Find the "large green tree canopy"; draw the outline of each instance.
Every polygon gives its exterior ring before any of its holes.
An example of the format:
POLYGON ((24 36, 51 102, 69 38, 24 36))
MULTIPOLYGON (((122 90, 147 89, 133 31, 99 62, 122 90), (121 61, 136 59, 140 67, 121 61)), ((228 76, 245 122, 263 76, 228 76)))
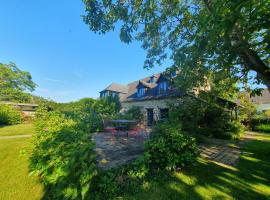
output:
POLYGON ((26 102, 30 101, 31 95, 25 92, 29 91, 33 91, 36 86, 36 85, 32 80, 31 73, 20 70, 14 63, 6 64, 4 64, 0 63, 0 101, 11 101, 26 102))
POLYGON ((84 0, 86 11, 84 18, 84 22, 89 25, 91 31, 102 33, 114 30, 117 24, 121 24, 120 34, 120 38, 123 42, 128 43, 137 40, 142 42, 142 46, 147 52, 147 56, 145 62, 145 67, 150 68, 157 64, 161 64, 164 59, 171 59, 174 63, 171 69, 176 68, 181 70, 181 81, 187 83, 192 87, 202 84, 206 77, 212 77, 214 81, 221 80, 229 77, 230 82, 235 82, 240 81, 244 82, 263 83, 270 89, 270 0, 84 0), (253 77, 249 74, 256 74, 253 77))

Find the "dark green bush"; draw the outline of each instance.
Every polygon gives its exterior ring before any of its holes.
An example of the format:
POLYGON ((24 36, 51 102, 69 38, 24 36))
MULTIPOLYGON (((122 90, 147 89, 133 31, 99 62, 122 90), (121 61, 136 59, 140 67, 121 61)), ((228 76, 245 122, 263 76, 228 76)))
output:
POLYGON ((270 118, 266 117, 259 117, 255 118, 252 118, 250 122, 250 126, 252 130, 256 131, 260 131, 267 130, 267 127, 270 126, 270 118))
POLYGON ((242 124, 236 120, 232 119, 229 112, 225 110, 221 109, 223 108, 209 106, 206 110, 205 112, 205 116, 204 120, 205 124, 205 128, 206 134, 212 136, 216 138, 227 139, 236 139, 240 137, 244 130, 244 128, 242 124))
POLYGON ((0 105, 0 125, 11 125, 18 124, 22 122, 22 115, 19 111, 9 105, 1 104, 0 105))
POLYGON ((185 134, 181 129, 181 125, 173 124, 169 122, 163 122, 165 123, 160 123, 153 133, 153 138, 147 142, 146 147, 146 153, 149 160, 150 169, 165 169, 174 170, 178 168, 181 168, 185 166, 194 162, 196 158, 197 154, 197 148, 195 139, 185 134))
POLYGON ((197 156, 197 149, 194 138, 184 134, 181 130, 181 126, 179 125, 172 126, 169 122, 164 122, 162 123, 158 123, 154 130, 152 138, 146 143, 144 154, 128 165, 115 169, 113 169, 98 175, 93 182, 94 193, 95 199, 113 199, 126 193, 130 193, 134 192, 147 180, 157 177, 163 173, 168 173, 172 170, 178 169, 194 162, 197 156))
POLYGON ((254 128, 254 130, 262 132, 270 133, 270 124, 258 124, 260 125, 256 125, 254 128))
POLYGON ((212 103, 208 103, 192 98, 187 98, 179 105, 171 105, 170 120, 174 122, 174 124, 181 123, 182 125, 182 129, 192 135, 196 134, 205 135, 217 138, 228 139, 235 139, 239 138, 244 129, 244 127, 238 120, 231 116, 230 111, 216 104, 212 103))
POLYGON ((36 128, 36 133, 33 138, 30 160, 30 169, 31 173, 39 176, 41 181, 45 187, 45 192, 44 199, 84 199, 90 195, 91 185, 92 178, 97 174, 95 162, 96 162, 93 150, 94 145, 88 133, 79 129, 75 121, 67 118, 62 114, 55 112, 48 112, 44 109, 41 108, 36 114, 35 126, 36 128))

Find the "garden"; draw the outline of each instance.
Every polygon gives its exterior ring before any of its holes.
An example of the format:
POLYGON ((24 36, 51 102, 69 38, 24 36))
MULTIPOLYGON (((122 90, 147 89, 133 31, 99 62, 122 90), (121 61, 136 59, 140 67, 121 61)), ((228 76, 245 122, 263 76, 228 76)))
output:
MULTIPOLYGON (((32 93, 37 86, 34 82, 30 73, 19 69, 15 63, 0 64, 0 199, 42 199, 46 200, 125 199, 250 199, 270 199, 270 129, 269 110, 259 113, 251 98, 260 95, 265 86, 270 92, 270 54, 269 37, 270 2, 266 0, 260 1, 195 0, 185 1, 135 1, 83 0, 84 11, 80 20, 94 33, 105 34, 111 31, 119 31, 120 40, 125 43, 139 42, 146 53, 143 68, 148 69, 165 66, 164 76, 167 82, 158 85, 159 94, 157 98, 175 98, 175 102, 167 105, 166 118, 156 120, 145 138, 138 134, 145 117, 140 107, 133 107, 123 112, 117 92, 100 95, 104 98, 85 98, 67 103, 60 103, 36 96, 32 93), (104 140, 109 151, 117 152, 120 145, 132 152, 130 139, 136 144, 142 138, 139 148, 140 152, 126 162, 110 168, 102 168, 97 164, 100 150, 96 139, 102 134, 107 134, 104 140), (32 117, 16 107, 16 103, 31 103, 38 104, 38 108, 32 117), (130 123, 125 127, 106 127, 107 122, 116 123, 130 123), (227 160, 226 153, 233 157, 233 162, 227 160), (174 90, 181 95, 167 95, 174 90), (132 127, 131 122, 136 122, 136 127, 132 127)), ((44 56, 19 51, 18 57, 26 57, 28 53, 37 58, 30 61, 40 66, 52 65, 57 69, 48 68, 57 79, 45 78, 46 73, 33 68, 33 73, 39 74, 42 80, 59 85, 53 88, 43 89, 45 93, 56 88, 73 88, 70 83, 77 83, 72 78, 82 79, 83 75, 87 75, 86 68, 80 68, 83 74, 71 70, 83 63, 74 63, 80 60, 86 60, 83 65, 94 64, 102 67, 101 60, 109 60, 105 52, 94 49, 93 52, 103 52, 93 57, 101 63, 94 63, 84 45, 93 45, 95 49, 100 44, 87 43, 89 38, 81 43, 68 43, 73 39, 84 35, 77 26, 73 26, 73 19, 65 24, 66 16, 56 10, 61 19, 41 15, 44 8, 39 5, 37 10, 40 20, 49 18, 56 22, 60 21, 59 27, 50 30, 51 23, 39 23, 47 25, 48 32, 43 28, 45 48, 41 52, 50 51, 52 56, 46 56, 50 62, 36 62, 44 56), (45 37, 64 29, 60 25, 72 26, 73 31, 68 27, 68 39, 62 41, 66 36, 61 32, 61 41, 64 45, 50 46, 45 37), (60 73, 70 78, 63 81, 57 78, 60 73), (69 48, 79 50, 74 53, 63 51, 69 48), (58 60, 63 55, 67 66, 58 60), (84 51, 88 53, 86 59, 81 56, 84 51), (60 51, 56 46, 65 46, 60 51), (65 67, 59 68, 54 66, 61 65, 65 67)), ((139 97, 155 85, 150 81, 137 92, 139 97)), ((36 38, 37 33, 26 40, 30 48, 17 48, 31 50, 36 38)), ((10 34, 13 42, 20 43, 22 39, 17 35, 10 34)), ((109 70, 97 69, 101 76, 105 73, 112 75, 109 70)), ((112 43, 105 41, 110 54, 114 53, 114 49, 108 48, 112 43)), ((69 90, 56 93, 61 95, 75 92, 69 90)), ((120 72, 122 76, 127 74, 125 65, 120 72)), ((10 25, 6 30, 18 26, 10 25)), ((89 78, 92 86, 96 82, 89 78)), ((137 59, 137 54, 129 54, 137 59)), ((128 65, 135 60, 127 60, 128 65)), ((120 53, 122 62, 125 57, 120 53)), ((124 154, 115 155, 120 158, 124 154)), ((54 8, 56 4, 48 7, 54 8)))
MULTIPOLYGON (((157 123, 152 131, 150 139, 145 142, 144 153, 133 161, 121 166, 104 171, 97 166, 95 149, 95 145, 91 138, 93 133, 98 132, 102 133, 104 127, 102 122, 111 119, 125 118, 141 120, 142 116, 138 108, 133 108, 125 113, 119 113, 120 108, 117 98, 110 98, 96 100, 87 98, 76 102, 62 104, 50 102, 40 106, 33 121, 35 129, 31 123, 23 123, 23 119, 19 111, 9 106, 1 105, 0 109, 2 125, 13 125, 0 128, 1 136, 31 134, 33 138, 13 139, 4 143, 4 156, 8 157, 14 151, 22 163, 23 170, 16 174, 24 177, 27 184, 32 184, 37 190, 36 195, 46 199, 112 199, 120 197, 124 199, 136 199, 149 197, 151 199, 176 199, 180 198, 197 199, 218 198, 235 199, 241 199, 244 193, 249 193, 250 199, 263 199, 270 194, 270 189, 267 183, 269 179, 269 171, 267 167, 270 163, 268 158, 270 141, 269 135, 257 134, 254 140, 243 147, 244 152, 238 164, 234 167, 219 165, 199 156, 197 145, 206 137, 223 138, 236 141, 242 136, 244 127, 237 121, 226 121, 230 116, 227 112, 214 105, 207 107, 203 104, 193 108, 194 117, 189 106, 183 107, 171 107, 171 112, 168 120, 157 123), (222 122, 213 126, 207 126, 207 120, 211 120, 211 116, 222 122), (188 112, 193 119, 193 123, 186 123, 190 120, 184 112, 188 112), (203 118, 198 115, 199 111, 208 118, 203 118), (26 175, 28 170, 31 176, 26 175), (249 173, 253 173, 252 178, 249 173)), ((12 169, 4 169, 3 178, 9 173, 12 178, 17 166, 12 169)), ((1 195, 10 194, 10 200, 16 193, 4 186, 6 192, 1 195)), ((260 120, 256 123, 267 124, 268 121, 260 120)), ((17 161, 9 157, 8 159, 18 165, 17 161)), ((21 181, 17 189, 23 188, 21 181)), ((27 195, 27 190, 19 192, 27 195)), ((195 102, 189 100, 189 104, 194 104, 195 102)), ((3 159, 3 165, 8 161, 3 159)), ((14 179, 10 178, 11 184, 14 179)))

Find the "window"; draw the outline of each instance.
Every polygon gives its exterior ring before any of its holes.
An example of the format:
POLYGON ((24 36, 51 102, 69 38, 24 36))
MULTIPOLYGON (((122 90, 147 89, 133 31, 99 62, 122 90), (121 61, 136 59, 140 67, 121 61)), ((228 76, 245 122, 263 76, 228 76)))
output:
POLYGON ((118 93, 117 92, 113 92, 112 91, 111 96, 114 97, 118 96, 118 93))
POLYGON ((151 83, 155 82, 154 81, 154 76, 151 76, 148 82, 151 83))
POLYGON ((162 94, 167 92, 168 88, 168 82, 166 81, 162 81, 164 82, 160 82, 158 86, 159 92, 159 94, 162 94))
POLYGON ((169 115, 169 109, 167 108, 162 108, 164 109, 160 109, 160 120, 163 120, 168 119, 169 115))
POLYGON ((108 91, 104 91, 100 93, 100 96, 101 98, 111 96, 109 95, 114 95, 113 92, 108 91))
POLYGON ((137 92, 137 96, 140 97, 144 96, 144 87, 140 87, 142 88, 138 88, 137 92))
POLYGON ((171 73, 171 77, 173 78, 176 77, 176 71, 175 71, 171 73))

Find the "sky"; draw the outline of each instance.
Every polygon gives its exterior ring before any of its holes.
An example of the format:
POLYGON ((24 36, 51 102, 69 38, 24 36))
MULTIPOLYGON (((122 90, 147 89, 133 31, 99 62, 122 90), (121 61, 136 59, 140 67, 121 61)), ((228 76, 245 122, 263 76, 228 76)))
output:
POLYGON ((117 31, 101 35, 96 34, 90 31, 87 25, 83 22, 82 17, 84 13, 84 4, 81 0, 0 0, 0 62, 5 63, 14 62, 21 69, 31 73, 34 81, 38 86, 33 94, 61 102, 65 102, 74 101, 86 97, 98 98, 99 92, 113 82, 125 84, 162 71, 166 68, 166 65, 156 67, 150 70, 143 69, 143 65, 146 55, 144 50, 140 47, 140 43, 136 42, 128 45, 121 42, 119 38, 119 32, 117 31))

